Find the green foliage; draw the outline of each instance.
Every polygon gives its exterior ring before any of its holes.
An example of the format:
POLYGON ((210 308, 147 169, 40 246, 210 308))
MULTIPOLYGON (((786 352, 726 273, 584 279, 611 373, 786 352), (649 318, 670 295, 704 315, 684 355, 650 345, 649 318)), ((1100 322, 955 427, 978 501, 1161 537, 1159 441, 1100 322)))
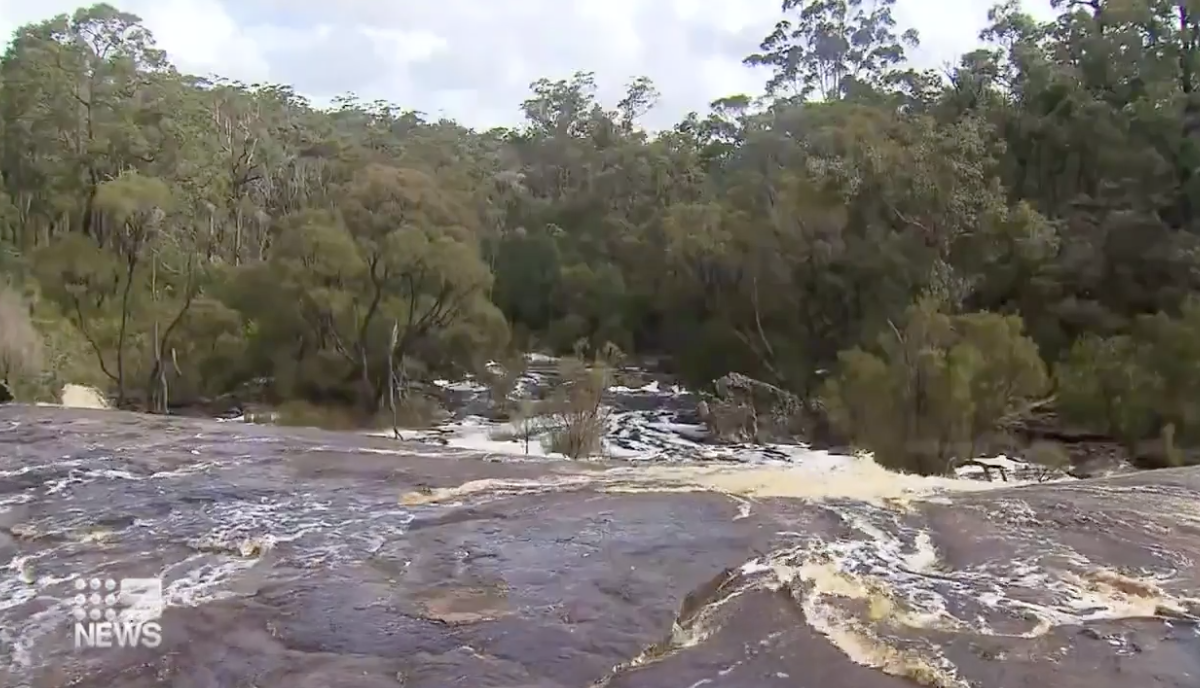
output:
POLYGON ((1171 424, 1180 449, 1200 443, 1200 380, 1193 364, 1200 342, 1200 231, 1195 89, 1200 13, 1179 3, 1126 2, 1061 3, 1053 21, 1038 22, 1010 1, 993 9, 984 40, 945 76, 919 71, 905 59, 919 37, 896 23, 891 0, 786 0, 782 19, 746 63, 764 68, 767 95, 731 94, 661 132, 637 126, 658 95, 648 79, 635 79, 615 105, 601 103, 595 74, 539 79, 521 106, 526 121, 508 129, 477 131, 388 104, 340 98, 332 108, 318 109, 287 87, 199 79, 176 71, 139 18, 103 3, 19 28, 0 63, 0 269, 28 305, 43 343, 42 370, 29 382, 44 397, 65 380, 102 384, 125 406, 156 410, 260 389, 272 401, 351 408, 353 418, 373 418, 390 389, 390 368, 404 377, 478 370, 517 343, 592 356, 610 341, 626 351, 664 356, 693 385, 734 370, 809 397, 824 388, 838 423, 896 465, 931 473, 1016 410, 1044 384, 1037 356, 1055 368, 1062 415, 1120 437, 1131 449, 1171 424))
MULTIPOLYGON (((0 285, 0 382, 4 382, 10 389, 40 375, 43 365, 43 343, 40 335, 34 326, 29 307, 24 298, 8 285, 0 285)), ((14 395, 20 398, 19 392, 14 395)))
POLYGON ((104 379, 84 338, 52 304, 39 298, 35 290, 26 294, 18 292, 16 283, 0 286, 0 380, 6 383, 18 401, 56 402, 63 385, 70 383, 100 386, 104 379))
POLYGON ((137 226, 158 221, 160 215, 164 215, 171 203, 171 190, 167 183, 157 178, 143 176, 135 172, 130 172, 109 181, 102 182, 97 186, 94 203, 97 208, 108 214, 111 219, 117 223, 137 226))
POLYGON ((1195 363, 1200 355, 1200 301, 1189 299, 1175 318, 1163 313, 1140 318, 1132 333, 1105 338, 1090 336, 1080 340, 1056 370, 1060 409, 1068 419, 1081 425, 1119 438, 1133 452, 1141 441, 1161 439, 1170 464, 1182 461, 1178 451, 1180 445, 1193 446, 1200 437, 1200 374, 1195 363))
POLYGON ((1200 369, 1196 368, 1200 357, 1200 298, 1188 298, 1176 318, 1163 313, 1140 318, 1134 335, 1144 342, 1149 358, 1143 360, 1143 366, 1157 381, 1157 393, 1154 398, 1156 415, 1161 425, 1171 424, 1177 432, 1176 439, 1190 445, 1200 439, 1200 369))
POLYGON ((1066 419, 1111 434, 1132 450, 1138 440, 1154 432, 1156 401, 1160 384, 1147 364, 1151 354, 1141 342, 1127 334, 1108 338, 1089 336, 1077 342, 1056 369, 1057 397, 1058 407, 1066 419))
POLYGON ((1045 468, 1049 472, 1067 470, 1071 464, 1069 455, 1062 445, 1055 442, 1039 441, 1031 444, 1028 455, 1030 461, 1045 468))
POLYGON ((364 425, 364 420, 346 407, 324 407, 300 400, 291 400, 280 405, 269 419, 263 419, 279 425, 301 427, 313 427, 334 430, 352 430, 360 428, 364 425))
POLYGON ((944 472, 952 459, 972 459, 976 442, 1046 389, 1047 375, 1034 343, 1024 335, 1020 318, 981 312, 950 317, 937 311, 930 300, 911 307, 903 327, 883 336, 874 352, 856 348, 842 353, 838 370, 826 383, 822 395, 834 425, 863 448, 872 451, 881 464, 900 470, 928 474, 944 472))

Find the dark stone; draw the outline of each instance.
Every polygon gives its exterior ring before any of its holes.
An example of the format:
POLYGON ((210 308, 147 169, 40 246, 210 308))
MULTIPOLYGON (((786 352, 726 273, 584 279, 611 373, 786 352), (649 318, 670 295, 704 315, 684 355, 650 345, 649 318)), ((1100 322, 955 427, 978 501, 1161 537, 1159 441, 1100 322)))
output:
POLYGON ((504 687, 509 688, 651 688, 700 685, 710 688, 903 688, 919 678, 929 685, 976 687, 1153 688, 1196 686, 1200 658, 1194 608, 1171 605, 1200 595, 1200 469, 1156 471, 1108 479, 962 493, 902 508, 849 500, 760 499, 749 502, 716 492, 651 491, 654 484, 616 484, 603 462, 481 461, 478 454, 346 433, 141 416, 129 413, 12 406, 0 411, 0 499, 25 494, 0 544, 0 566, 35 560, 36 574, 0 612, 0 685, 36 688, 240 688, 504 687), (75 650, 71 641, 71 577, 167 576, 178 590, 189 575, 213 575, 218 564, 243 566, 215 586, 226 598, 171 606, 162 620, 164 643, 158 648, 75 650), (889 672, 856 663, 821 631, 830 612, 851 620, 849 628, 891 648, 889 672), (849 581, 872 582, 875 598, 816 597, 818 579, 791 578, 837 560, 849 581), (1066 582, 1089 589, 1090 600, 1142 601, 1137 615, 1073 609, 1066 582), (1042 607, 1079 618, 1038 628, 1031 611, 1042 607), (959 623, 916 623, 922 605, 952 615, 959 623), (1153 587, 1103 570, 1157 573, 1153 587), (268 534, 278 538, 273 549, 234 546, 268 534), (231 546, 199 552, 194 540, 219 538, 231 546), (954 677, 929 670, 937 657, 955 667, 954 677), (109 538, 82 537, 103 526, 109 538), (769 557, 774 566, 745 566, 769 557))

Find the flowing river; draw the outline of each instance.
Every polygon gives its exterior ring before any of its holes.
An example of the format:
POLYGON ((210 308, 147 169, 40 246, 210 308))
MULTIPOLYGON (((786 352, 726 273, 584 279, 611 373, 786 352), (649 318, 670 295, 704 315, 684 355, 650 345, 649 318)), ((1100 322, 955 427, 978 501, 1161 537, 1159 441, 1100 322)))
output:
POLYGON ((880 686, 1115 688, 1200 685, 1200 567, 1200 471, 1176 469, 1100 480, 1023 485, 896 476, 863 459, 842 461, 817 453, 789 462, 753 465, 611 461, 574 462, 323 431, 145 416, 99 410, 0 406, 0 685, 15 688, 174 686, 178 688, 494 687, 869 688, 880 686), (161 643, 119 647, 75 647, 76 609, 107 605, 105 583, 131 578, 162 580, 161 643))

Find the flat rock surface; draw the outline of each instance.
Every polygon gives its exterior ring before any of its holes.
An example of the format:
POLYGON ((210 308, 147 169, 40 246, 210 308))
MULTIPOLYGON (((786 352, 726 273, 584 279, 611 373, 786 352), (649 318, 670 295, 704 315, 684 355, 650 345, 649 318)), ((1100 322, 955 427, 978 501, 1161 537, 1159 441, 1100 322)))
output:
POLYGON ((741 492, 700 472, 542 460, 484 460, 472 453, 347 434, 92 411, 0 407, 0 618, 0 684, 7 687, 352 688, 394 687, 617 688, 877 688, 918 685, 993 688, 1140 688, 1200 686, 1200 469, 1180 469, 1097 480, 872 499, 771 497, 741 492), (158 648, 75 648, 73 634, 76 581, 162 576, 167 604, 158 648))

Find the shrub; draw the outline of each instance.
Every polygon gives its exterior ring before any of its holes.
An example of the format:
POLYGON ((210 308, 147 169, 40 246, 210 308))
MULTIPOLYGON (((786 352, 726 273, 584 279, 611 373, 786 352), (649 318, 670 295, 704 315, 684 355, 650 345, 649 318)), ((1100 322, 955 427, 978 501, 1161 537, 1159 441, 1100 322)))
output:
POLYGON ((15 387, 21 382, 37 376, 43 371, 43 340, 35 327, 31 316, 30 309, 23 296, 7 285, 0 284, 0 381, 11 387, 15 387))
MULTIPOLYGON (((273 413, 257 414, 247 418, 253 422, 272 422, 279 425, 313 427, 331 430, 353 430, 380 427, 390 427, 392 420, 390 412, 382 411, 374 418, 357 407, 342 405, 315 404, 302 400, 292 400, 281 404, 273 413)), ((429 428, 436 424, 442 412, 441 407, 432 399, 419 395, 412 395, 397 402, 397 426, 401 428, 429 428)))
POLYGON ((496 369, 489 370, 485 377, 489 390, 489 399, 493 409, 499 417, 506 417, 514 412, 514 402, 512 398, 517 384, 527 368, 527 362, 523 356, 513 356, 496 369))
POLYGON ((530 443, 544 434, 547 430, 547 421, 542 415, 543 403, 533 400, 523 400, 518 402, 516 411, 512 415, 510 421, 511 427, 496 431, 491 434, 492 439, 503 441, 516 441, 522 444, 525 454, 529 454, 530 443))
POLYGON ((1035 441, 1029 448, 1026 454, 1027 459, 1041 469, 1037 474, 1037 478, 1040 482, 1059 475, 1070 467, 1071 463, 1069 455, 1062 445, 1056 442, 1042 441, 1035 441))
POLYGON ((285 426, 312 427, 330 430, 351 430, 363 428, 366 424, 361 414, 356 414, 353 409, 342 406, 325 406, 313 404, 302 400, 293 400, 280 405, 274 413, 255 415, 249 418, 253 422, 265 421, 285 426))
POLYGON ((1183 466, 1185 462, 1185 458, 1176 443, 1175 436, 1175 427, 1173 423, 1168 423, 1163 426, 1160 434, 1163 447, 1164 460, 1168 467, 1178 467, 1183 466))
POLYGON ((603 403, 603 396, 609 385, 611 378, 609 364, 603 359, 598 358, 590 366, 581 358, 566 358, 560 364, 560 386, 545 402, 547 429, 544 443, 547 450, 573 458, 581 458, 601 453, 610 410, 603 403))
POLYGON ((1115 437, 1132 453, 1139 440, 1153 434, 1155 423, 1155 406, 1162 387, 1148 364, 1153 356, 1150 347, 1131 336, 1122 335, 1108 338, 1088 336, 1077 341, 1064 360, 1055 367, 1058 410, 1066 420, 1115 437))
MULTIPOLYGON (((396 425, 401 428, 422 429, 433 427, 442 420, 445 413, 442 407, 435 399, 419 394, 410 394, 396 402, 396 425)), ((386 419, 385 424, 390 425, 392 420, 390 412, 385 412, 386 419)))
POLYGON ((926 474, 943 473, 954 458, 973 458, 976 442, 1047 389, 1047 373, 1033 341, 1024 334, 1021 318, 984 312, 953 316, 940 313, 931 301, 923 301, 909 308, 902 328, 892 327, 872 351, 859 348, 841 352, 836 373, 826 382, 821 395, 832 425, 859 446, 873 452, 880 464, 894 469, 926 474))

